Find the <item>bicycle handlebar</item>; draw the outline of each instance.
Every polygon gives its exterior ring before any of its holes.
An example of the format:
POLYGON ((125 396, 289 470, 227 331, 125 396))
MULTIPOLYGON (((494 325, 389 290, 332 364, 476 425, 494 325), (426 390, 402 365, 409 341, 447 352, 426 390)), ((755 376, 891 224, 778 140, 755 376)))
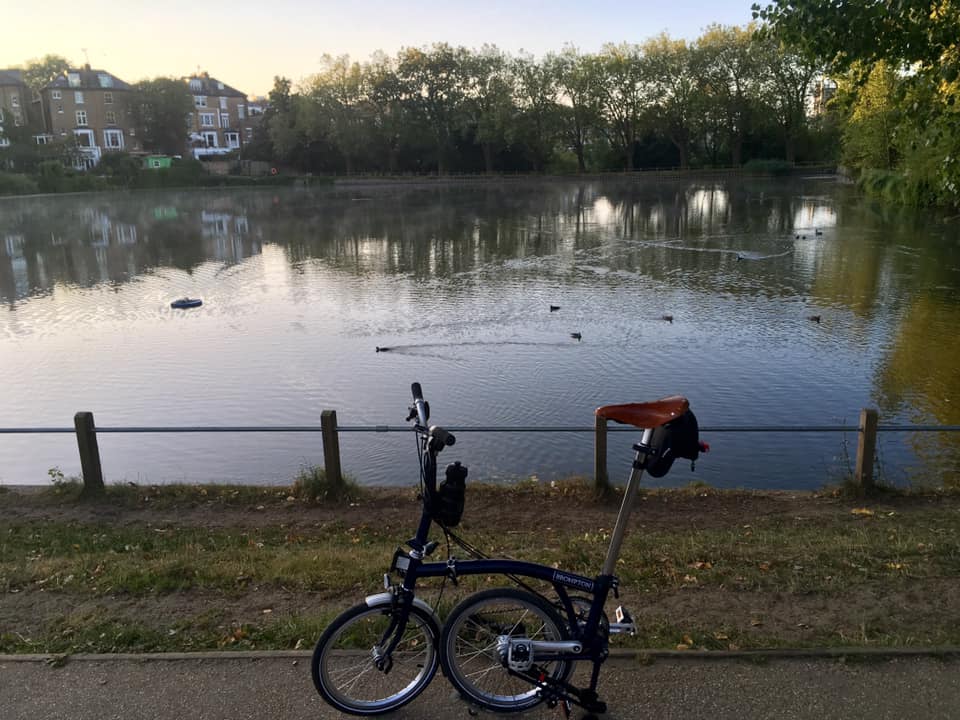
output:
POLYGON ((418 423, 422 427, 427 427, 428 413, 426 404, 423 395, 421 386, 417 381, 411 384, 411 389, 414 400, 418 423))

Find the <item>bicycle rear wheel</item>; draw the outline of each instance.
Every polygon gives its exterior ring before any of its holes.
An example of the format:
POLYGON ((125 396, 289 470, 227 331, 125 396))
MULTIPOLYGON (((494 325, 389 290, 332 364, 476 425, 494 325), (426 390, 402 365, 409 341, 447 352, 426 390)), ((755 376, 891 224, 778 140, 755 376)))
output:
MULTIPOLYGON (((477 593, 465 599, 452 610, 443 628, 441 640, 441 663, 449 680, 465 699, 487 709, 497 712, 517 712, 529 709, 543 701, 539 689, 523 678, 510 674, 504 665, 497 649, 497 638, 505 635, 545 641, 568 640, 566 625, 553 607, 546 600, 535 594, 511 588, 498 588, 477 593)), ((574 661, 535 662, 552 678, 566 681, 573 669, 574 661)))
POLYGON ((375 715, 391 711, 411 701, 425 689, 432 679, 438 667, 438 627, 432 615, 415 606, 411 607, 405 631, 391 654, 392 665, 385 671, 377 666, 374 658, 396 611, 388 598, 370 605, 360 604, 342 613, 323 632, 314 651, 311 668, 314 683, 322 698, 340 711, 356 715, 375 715))

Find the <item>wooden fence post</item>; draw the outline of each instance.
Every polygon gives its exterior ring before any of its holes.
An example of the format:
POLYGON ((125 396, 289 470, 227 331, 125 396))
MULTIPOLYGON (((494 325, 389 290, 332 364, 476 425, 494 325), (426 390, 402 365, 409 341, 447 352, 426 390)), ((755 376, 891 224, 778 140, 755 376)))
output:
POLYGON ((855 474, 855 481, 861 490, 867 492, 873 488, 873 462, 876 449, 876 443, 878 419, 878 410, 870 408, 866 408, 861 411, 860 418, 858 444, 855 474))
POLYGON ((327 482, 337 486, 342 484, 339 443, 337 425, 336 410, 323 410, 321 416, 322 439, 325 471, 327 482))
POLYGON ((102 494, 104 490, 104 483, 94 421, 93 412, 76 412, 74 421, 80 457, 83 483, 83 494, 88 495, 102 494))
POLYGON ((609 490, 609 481, 607 469, 607 419, 595 415, 595 490, 599 492, 605 492, 609 490))

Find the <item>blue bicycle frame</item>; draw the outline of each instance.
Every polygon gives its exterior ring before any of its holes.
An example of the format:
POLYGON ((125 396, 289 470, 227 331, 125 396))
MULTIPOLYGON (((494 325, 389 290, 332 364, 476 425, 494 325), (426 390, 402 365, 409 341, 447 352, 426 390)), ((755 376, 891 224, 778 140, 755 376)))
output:
MULTIPOLYGON (((618 580, 613 573, 640 482, 653 430, 644 428, 640 443, 634 446, 636 455, 601 574, 591 578, 540 564, 508 559, 483 559, 461 560, 451 558, 444 562, 424 561, 439 545, 427 539, 434 517, 430 509, 437 494, 437 457, 444 447, 454 444, 454 437, 442 428, 426 426, 430 409, 423 400, 419 384, 415 383, 413 389, 415 404, 411 411, 411 419, 416 416, 416 430, 422 442, 422 477, 424 485, 423 509, 416 536, 407 542, 410 552, 397 548, 390 570, 402 576, 402 583, 394 589, 401 611, 395 628, 387 632, 396 638, 402 635, 408 610, 414 602, 417 579, 422 578, 455 578, 472 575, 496 575, 530 578, 551 584, 566 615, 569 632, 576 643, 555 654, 538 655, 538 660, 591 660, 594 664, 589 689, 579 690, 564 682, 549 690, 554 699, 571 701, 602 712, 596 693, 600 667, 609 653, 607 633, 600 630, 605 604, 611 591, 618 596, 618 580), (580 622, 569 591, 584 593, 591 597, 586 622, 580 622)), ((612 632, 632 630, 632 622, 627 615, 628 621, 609 626, 612 632)), ((390 589, 388 574, 384 585, 390 589)))

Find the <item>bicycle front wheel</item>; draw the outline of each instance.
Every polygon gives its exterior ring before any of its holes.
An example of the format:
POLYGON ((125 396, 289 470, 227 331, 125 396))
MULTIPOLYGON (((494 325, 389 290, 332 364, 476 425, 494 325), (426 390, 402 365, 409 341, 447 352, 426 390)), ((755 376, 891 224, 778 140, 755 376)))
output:
MULTIPOLYGON (((505 636, 545 641, 567 640, 566 625, 548 601, 534 594, 510 588, 498 588, 477 593, 467 598, 452 610, 443 628, 441 642, 441 662, 447 677, 464 698, 484 708, 497 712, 517 712, 529 709, 543 701, 539 689, 530 682, 508 672, 497 649, 498 638, 505 636)), ((567 680, 575 662, 562 660, 535 663, 552 679, 567 680)))
POLYGON ((416 606, 411 607, 405 630, 386 664, 377 662, 390 639, 384 637, 396 612, 388 598, 370 605, 362 604, 343 612, 323 632, 314 651, 311 668, 314 683, 321 696, 331 705, 343 712, 358 715, 375 715, 391 711, 411 701, 425 689, 432 679, 438 667, 438 628, 433 616, 416 606))

